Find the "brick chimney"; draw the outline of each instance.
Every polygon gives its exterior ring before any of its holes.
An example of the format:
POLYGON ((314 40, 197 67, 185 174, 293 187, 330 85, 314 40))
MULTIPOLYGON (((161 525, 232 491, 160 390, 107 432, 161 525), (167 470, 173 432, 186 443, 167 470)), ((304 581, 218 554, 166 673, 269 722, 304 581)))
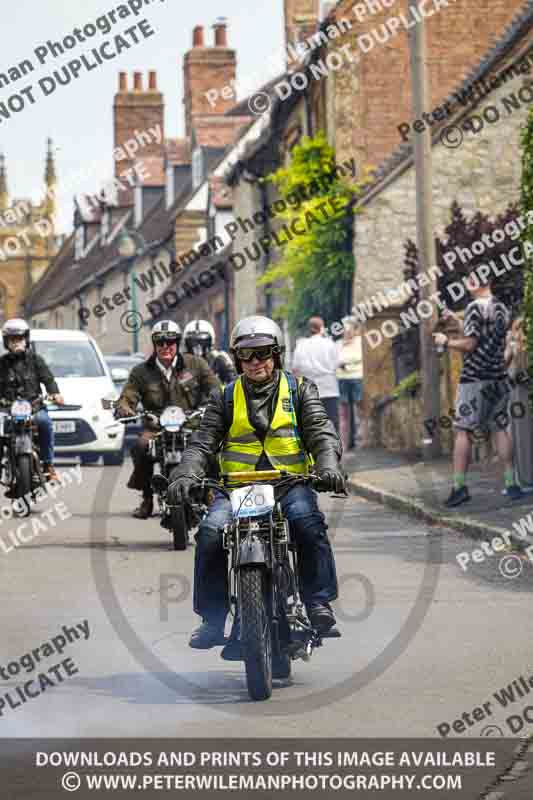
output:
POLYGON ((224 114, 236 104, 235 92, 227 89, 223 98, 221 90, 232 85, 231 81, 235 81, 237 65, 236 51, 228 47, 226 19, 218 19, 214 26, 213 46, 205 45, 204 26, 195 26, 193 33, 193 47, 185 54, 183 67, 184 73, 184 96, 186 137, 190 136, 196 118, 207 118, 224 114), (212 90, 211 99, 205 95, 212 90))
MULTIPOLYGON (((152 70, 148 72, 147 79, 143 81, 143 74, 137 71, 133 73, 133 79, 128 80, 128 75, 124 72, 119 73, 119 88, 114 100, 114 146, 115 150, 129 140, 137 142, 138 148, 135 154, 115 161, 114 173, 117 179, 137 161, 150 157, 157 157, 164 159, 165 154, 164 109, 163 95, 157 90, 157 74, 152 70), (160 126, 159 136, 149 133, 148 128, 155 129, 160 126)), ((134 201, 131 190, 120 196, 120 202, 129 204, 134 201)), ((121 183, 128 183, 123 177, 121 183)))
POLYGON ((320 0, 284 0, 285 37, 286 47, 303 41, 314 34, 318 28, 320 16, 320 0))

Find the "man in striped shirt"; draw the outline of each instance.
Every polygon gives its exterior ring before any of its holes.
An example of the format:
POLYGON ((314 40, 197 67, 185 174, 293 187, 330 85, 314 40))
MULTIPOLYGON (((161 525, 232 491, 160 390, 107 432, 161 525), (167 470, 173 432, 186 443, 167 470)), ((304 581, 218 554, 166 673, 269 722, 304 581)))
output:
POLYGON ((466 483, 466 475, 471 455, 472 439, 490 433, 494 434, 497 451, 504 468, 504 478, 507 495, 512 501, 523 495, 514 478, 512 440, 506 429, 508 418, 506 414, 510 389, 507 379, 505 359, 505 342, 510 320, 509 313, 505 305, 493 296, 489 284, 482 282, 476 273, 471 273, 465 285, 474 300, 467 306, 464 317, 462 336, 451 338, 442 333, 433 334, 436 346, 458 350, 463 353, 463 366, 457 393, 454 424, 456 431, 453 460, 454 475, 452 492, 444 505, 453 508, 471 499, 466 483))

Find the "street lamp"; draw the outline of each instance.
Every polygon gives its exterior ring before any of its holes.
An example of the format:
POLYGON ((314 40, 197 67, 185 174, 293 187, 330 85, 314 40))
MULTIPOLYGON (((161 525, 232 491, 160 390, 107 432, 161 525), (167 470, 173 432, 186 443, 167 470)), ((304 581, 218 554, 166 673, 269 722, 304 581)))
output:
POLYGON ((132 310, 134 319, 132 327, 133 345, 133 353, 139 352, 139 342, 138 327, 135 321, 138 311, 134 266, 136 259, 144 254, 147 248, 146 242, 143 236, 137 231, 129 229, 123 229, 117 240, 117 247, 120 256, 129 262, 126 270, 130 278, 132 310))

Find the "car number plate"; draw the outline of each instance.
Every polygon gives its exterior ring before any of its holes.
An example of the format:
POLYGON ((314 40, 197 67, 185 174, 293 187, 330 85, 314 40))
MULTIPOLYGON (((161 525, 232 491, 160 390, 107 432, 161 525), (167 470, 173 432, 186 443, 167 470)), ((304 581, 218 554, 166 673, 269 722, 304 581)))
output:
POLYGON ((232 510, 235 517, 244 517, 257 516, 269 513, 275 507, 274 491, 274 487, 270 485, 248 485, 250 486, 241 487, 233 491, 231 495, 232 510))
POLYGON ((76 425, 75 421, 63 421, 53 420, 53 427, 54 433, 74 433, 76 429, 76 425))

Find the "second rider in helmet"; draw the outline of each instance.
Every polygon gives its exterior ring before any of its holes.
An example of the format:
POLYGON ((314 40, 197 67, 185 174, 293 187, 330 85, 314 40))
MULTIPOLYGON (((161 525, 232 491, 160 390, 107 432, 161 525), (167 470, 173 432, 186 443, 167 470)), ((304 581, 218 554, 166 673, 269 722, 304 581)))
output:
POLYGON ((207 320, 194 319, 187 324, 184 330, 184 343, 186 352, 203 357, 217 376, 223 385, 230 383, 238 377, 231 357, 224 351, 215 349, 215 332, 213 327, 207 320))
MULTIPOLYGON (((125 417, 135 415, 138 404, 142 403, 144 410, 159 416, 167 405, 177 405, 186 412, 192 411, 205 404, 212 389, 218 386, 218 381, 204 359, 194 355, 178 353, 182 330, 174 321, 161 321, 152 328, 153 352, 147 360, 132 369, 118 402, 118 416, 125 417)), ((157 431, 157 427, 147 422, 145 429, 132 449, 131 453, 134 465, 134 470, 127 484, 128 488, 141 491, 143 495, 141 505, 132 513, 136 518, 145 519, 153 513, 153 491, 151 485, 154 465, 148 455, 148 443, 157 431)))

